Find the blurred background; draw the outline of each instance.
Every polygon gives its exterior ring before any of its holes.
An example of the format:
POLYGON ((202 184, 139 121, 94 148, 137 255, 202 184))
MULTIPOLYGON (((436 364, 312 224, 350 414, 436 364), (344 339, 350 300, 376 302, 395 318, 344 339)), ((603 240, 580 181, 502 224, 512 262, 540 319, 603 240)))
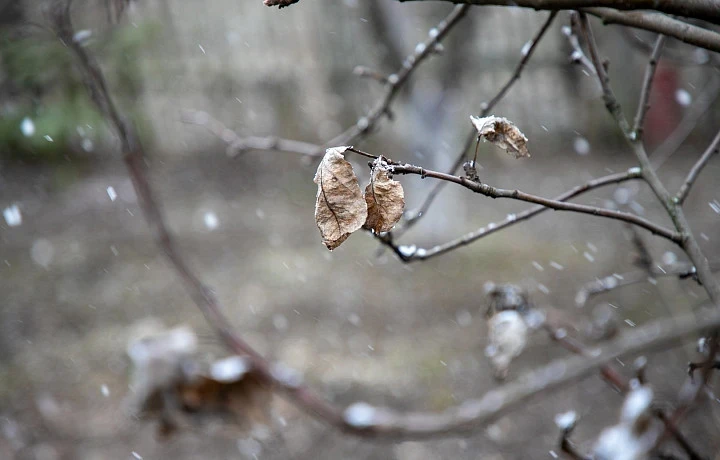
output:
MULTIPOLYGON (((287 153, 252 150, 230 158, 225 143, 202 127, 181 122, 183 110, 203 110, 243 136, 275 136, 321 144, 356 123, 384 93, 381 83, 352 74, 358 64, 390 75, 452 8, 444 2, 397 3, 391 0, 304 1, 280 11, 262 6, 262 1, 157 1, 75 0, 72 11, 75 25, 103 66, 114 96, 143 136, 151 178, 180 246, 204 281, 214 289, 239 333, 261 352, 303 372, 307 383, 340 405, 359 400, 400 409, 441 410, 497 386, 485 356, 485 282, 513 282, 528 289, 535 304, 565 310, 570 318, 589 318, 597 305, 613 304, 622 331, 651 320, 695 311, 706 299, 701 285, 666 276, 593 298, 583 309, 575 307, 576 292, 586 282, 635 269, 629 233, 622 224, 584 215, 550 212, 432 260, 405 265, 360 231, 332 253, 323 247, 313 217, 317 160, 287 153)), ((559 434, 552 421, 555 414, 573 409, 582 417, 574 438, 587 451, 601 428, 615 421, 622 398, 596 375, 539 399, 471 436, 392 443, 343 436, 279 400, 274 403, 275 417, 264 431, 220 433, 201 426, 160 443, 151 423, 128 419, 123 408, 131 369, 126 353, 128 340, 147 324, 190 325, 200 336, 205 357, 223 357, 225 353, 152 241, 118 151, 119 140, 92 105, 70 52, 48 31, 45 1, 0 1, 0 233, 0 458, 34 459, 295 458, 495 459, 552 458, 559 434)), ((571 61, 572 49, 560 28, 570 22, 561 12, 515 86, 493 112, 514 121, 529 139, 530 159, 514 160, 487 143, 480 146, 481 181, 551 197, 593 178, 635 166, 633 157, 605 109, 596 80, 571 61)), ((547 14, 513 8, 477 7, 443 40, 444 52, 422 63, 393 104, 393 119, 356 144, 364 150, 440 170, 450 168, 471 129, 469 118, 505 84, 547 14)), ((658 71, 645 126, 646 142, 669 189, 675 190, 718 130, 720 77, 715 56, 669 39, 658 71)), ((442 243, 526 208, 522 203, 487 199, 450 185, 401 242, 426 247, 442 243)), ((592 22, 602 51, 609 58, 612 83, 628 116, 633 116, 653 35, 592 22)), ((712 261, 720 257, 720 164, 714 160, 705 168, 687 202, 687 213, 701 246, 712 261)), ((695 353, 692 341, 650 356, 648 375, 661 400, 670 405, 695 353)), ((639 182, 593 191, 578 201, 603 207, 621 202, 654 221, 671 224, 651 193, 639 182)), ((709 457, 719 451, 717 402, 706 398, 684 426, 685 434, 709 457)), ((509 372, 511 380, 534 366, 566 355, 539 332, 509 372)), ((655 259, 664 263, 687 260, 677 247, 644 232, 640 233, 655 259)), ((428 179, 402 177, 408 210, 420 205, 434 184, 428 179)), ((366 161, 348 156, 361 179, 369 177, 366 161)))

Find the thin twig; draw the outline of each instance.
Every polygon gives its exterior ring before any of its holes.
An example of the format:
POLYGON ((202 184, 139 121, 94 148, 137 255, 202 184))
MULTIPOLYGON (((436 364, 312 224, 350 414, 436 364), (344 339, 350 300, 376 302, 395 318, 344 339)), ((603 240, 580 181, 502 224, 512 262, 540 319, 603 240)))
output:
POLYGON ((202 126, 210 132, 225 142, 228 146, 227 152, 229 156, 233 157, 249 150, 264 150, 297 153, 308 156, 322 156, 324 152, 320 145, 294 140, 274 137, 240 136, 232 130, 226 127, 223 123, 212 117, 207 113, 202 111, 186 110, 181 113, 181 122, 202 126))
MULTIPOLYGON (((675 202, 655 171, 649 159, 642 143, 629 132, 627 122, 609 84, 609 80, 604 66, 600 61, 596 44, 588 21, 585 15, 581 13, 580 17, 584 33, 603 91, 603 96, 606 106, 625 136, 631 147, 643 171, 643 177, 667 212, 675 227, 682 235, 681 246, 694 266, 698 279, 703 286, 716 310, 720 309, 720 283, 714 276, 707 258, 698 244, 684 215, 682 206, 675 202)), ((703 370, 702 385, 698 385, 691 381, 686 382, 685 387, 680 393, 678 407, 673 413, 670 419, 672 425, 676 427, 686 415, 699 394, 701 388, 708 380, 713 370, 711 366, 718 348, 719 329, 713 329, 709 332, 711 343, 711 353, 707 364, 703 370)), ((658 445, 666 435, 656 437, 658 445)), ((664 433, 667 434, 668 430, 664 428, 664 433)))
POLYGON ((649 98, 657 65, 665 42, 665 36, 659 35, 656 40, 647 66, 640 97, 634 122, 633 132, 637 140, 642 140, 644 120, 647 113, 650 107, 649 98))
MULTIPOLYGON (((680 243, 682 239, 681 235, 639 216, 628 213, 586 205, 559 201, 526 193, 516 189, 512 190, 493 187, 487 184, 471 181, 464 177, 452 175, 407 164, 399 164, 389 167, 394 174, 411 174, 438 179, 458 184, 472 191, 491 198, 506 198, 538 204, 555 210, 570 211, 619 220, 639 226, 653 233, 676 243, 680 243)), ((348 150, 357 152, 354 148, 348 150)))
POLYGON ((385 93, 370 111, 358 119, 356 123, 345 131, 329 141, 324 145, 328 146, 345 145, 353 143, 357 138, 371 131, 383 116, 387 115, 391 104, 405 83, 421 62, 434 53, 435 48, 452 29, 466 14, 470 8, 467 4, 454 7, 451 13, 432 29, 428 39, 416 46, 414 53, 406 57, 400 69, 394 74, 388 76, 385 93))
MULTIPOLYGON (((604 7, 630 11, 637 10, 653 10, 671 15, 699 19, 711 22, 720 21, 720 9, 713 0, 693 0, 671 1, 645 0, 516 0, 446 0, 456 3, 462 3, 480 6, 488 6, 492 5, 531 8, 535 10, 577 10, 585 8, 604 7)), ((433 0, 400 0, 401 2, 414 1, 435 1, 433 0)))
MULTIPOLYGON (((505 220, 488 224, 480 228, 448 242, 429 249, 419 248, 411 253, 400 251, 398 246, 386 239, 384 235, 377 235, 381 242, 388 246, 405 262, 428 259, 448 252, 462 246, 468 245, 482 238, 486 237, 503 229, 526 220, 550 209, 544 206, 534 206, 518 213, 510 215, 505 220)), ((589 191, 603 186, 641 178, 640 171, 632 169, 626 172, 613 174, 595 179, 565 192, 555 197, 554 201, 566 201, 589 191)))
MULTIPOLYGON (((714 18, 720 16, 720 12, 714 0, 689 0, 658 2, 653 0, 641 1, 614 0, 606 1, 560 0, 447 0, 456 3, 463 3, 477 5, 489 5, 518 6, 543 10, 577 10, 600 18, 604 24, 620 24, 669 36, 689 44, 710 50, 720 52, 720 34, 679 19, 661 13, 668 13, 678 8, 683 9, 684 13, 677 16, 714 18), (686 9, 689 3, 700 5, 700 10, 686 9), (620 11, 614 8, 625 9, 635 9, 639 11, 620 11), (599 5, 617 5, 612 8, 599 5), (662 12, 641 11, 648 9, 662 12)), ((428 1, 426 0, 400 0, 404 1, 428 1)), ((711 22, 717 23, 718 19, 710 19, 711 22)))
MULTIPOLYGON (((482 117, 488 116, 498 103, 502 100, 509 90, 520 78, 524 69, 556 17, 557 12, 551 12, 546 20, 529 43, 531 43, 516 66, 513 73, 507 81, 488 102, 484 102, 480 105, 481 109, 479 116, 482 117)), ((400 237, 416 224, 428 211, 434 201, 442 190, 448 184, 445 182, 438 182, 428 194, 421 204, 415 211, 408 213, 408 217, 404 221, 401 228, 393 230, 393 237, 396 239, 400 237)), ((466 152, 477 136, 476 130, 472 129, 469 133, 465 141, 461 150, 458 154, 454 163, 448 171, 449 175, 455 173, 462 165, 464 161, 466 152)))
MULTIPOLYGON (((693 278, 697 275, 693 264, 681 263, 682 264, 659 265, 651 267, 652 270, 650 274, 644 270, 639 270, 618 274, 609 275, 596 280, 591 281, 583 285, 578 291, 575 298, 575 302, 578 307, 584 306, 592 297, 624 287, 639 283, 646 282, 651 278, 668 277, 676 277, 682 280, 683 279, 693 278)), ((720 270, 720 261, 714 261, 710 263, 712 271, 716 271, 720 270)))
POLYGON ((707 164, 713 155, 717 153, 720 142, 720 131, 718 133, 701 157, 693 166, 674 199, 675 203, 678 205, 682 205, 690 191, 691 188, 702 170, 707 164))
POLYGON ((681 235, 680 244, 696 268, 698 278, 703 285, 713 303, 720 308, 720 283, 715 279, 707 259, 692 233, 690 225, 684 215, 682 207, 676 204, 653 168, 642 143, 632 135, 629 124, 626 119, 611 87, 605 66, 600 60, 593 33, 586 16, 581 13, 580 19, 587 45, 603 91, 603 99, 608 110, 623 133, 640 165, 644 179, 656 196, 667 212, 677 230, 681 235))
POLYGON ((679 124, 662 144, 653 151, 650 158, 653 169, 657 170, 676 152, 692 132, 698 125, 699 120, 710 108, 717 99, 720 94, 720 77, 713 74, 693 103, 679 124))
MULTIPOLYGON (((565 328, 548 318, 542 326, 548 333, 550 339, 572 353, 581 356, 592 356, 592 349, 570 335, 565 328)), ((653 413, 664 425, 668 433, 672 435, 691 460, 702 460, 702 458, 673 422, 671 417, 667 416, 664 411, 658 408, 653 413)), ((623 393, 627 393, 630 389, 630 382, 611 364, 607 363, 599 367, 601 374, 606 381, 623 393)), ((571 458, 586 458, 568 439, 569 433, 563 433, 561 440, 561 449, 571 455, 571 458)), ((638 373, 641 380, 644 369, 638 369, 638 373)))

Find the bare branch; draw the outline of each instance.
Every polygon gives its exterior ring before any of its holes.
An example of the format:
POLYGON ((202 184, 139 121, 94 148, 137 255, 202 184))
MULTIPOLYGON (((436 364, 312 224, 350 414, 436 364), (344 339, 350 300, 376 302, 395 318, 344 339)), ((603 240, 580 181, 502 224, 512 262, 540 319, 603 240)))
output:
POLYGON ((698 96, 679 124, 663 143, 652 152, 651 159, 652 167, 657 170, 676 152, 698 124, 700 119, 717 99, 720 94, 720 78, 713 74, 698 96))
MULTIPOLYGON (((405 262, 428 259, 448 252, 462 246, 468 245, 479 239, 486 237, 503 229, 521 222, 550 209, 544 206, 536 206, 514 214, 499 222, 491 223, 444 244, 428 249, 417 250, 411 255, 404 254, 398 251, 398 247, 394 243, 383 236, 378 236, 383 243, 391 247, 400 257, 405 262)), ((596 188, 603 186, 641 178, 640 170, 632 169, 626 172, 614 174, 598 178, 576 187, 554 198, 555 201, 566 201, 596 188)))
MULTIPOLYGON (((497 104, 502 100, 509 90, 520 78, 524 69, 556 17, 556 12, 551 12, 546 20, 537 32, 533 38, 529 41, 530 45, 516 66, 513 73, 507 81, 490 100, 481 104, 481 108, 480 117, 488 116, 497 104)), ((435 185, 431 191, 416 210, 408 214, 409 216, 405 221, 403 227, 393 231, 393 237, 398 238, 415 225, 428 211, 433 202, 448 182, 440 182, 435 185)), ((467 151, 475 140, 477 136, 476 130, 472 129, 469 133, 453 165, 447 172, 451 175, 462 166, 467 151)))
POLYGON ((611 88, 605 66, 600 60, 593 34, 586 16, 581 12, 580 19, 584 34, 603 92, 603 99, 608 110, 616 121, 632 149, 642 169, 643 177, 667 212, 675 227, 682 234, 680 243, 696 269, 698 278, 703 285, 713 303, 720 308, 720 283, 715 279, 706 256, 705 256, 692 233, 690 226, 681 207, 676 204, 653 168, 642 143, 635 138, 611 88))
POLYGON ((227 151, 228 155, 232 157, 250 150, 263 150, 276 151, 301 154, 314 157, 323 155, 324 151, 320 145, 295 140, 272 137, 260 137, 252 136, 242 137, 227 127, 221 122, 202 111, 186 110, 181 113, 181 121, 185 123, 198 125, 205 127, 208 131, 224 141, 228 146, 227 151))
MULTIPOLYGON (((648 230, 654 234, 664 237, 678 244, 682 239, 681 235, 658 225, 644 218, 631 214, 597 207, 554 200, 529 194, 516 189, 512 190, 496 188, 486 184, 472 181, 464 177, 456 176, 431 170, 427 170, 417 166, 406 164, 391 165, 391 171, 395 174, 411 174, 418 175, 424 178, 429 177, 458 184, 474 192, 493 198, 506 198, 535 203, 554 210, 571 211, 619 220, 639 226, 648 230)), ((354 149, 347 149, 354 152, 354 149)))
MULTIPOLYGON (((582 356, 592 356, 592 349, 574 338, 562 327, 552 320, 548 319, 543 325, 544 329, 548 332, 549 338, 572 353, 582 356)), ((673 422, 671 417, 667 416, 664 411, 658 408, 652 414, 663 422, 667 433, 671 434, 691 460, 698 460, 702 458, 673 422)), ((603 378, 621 392, 626 393, 631 389, 630 382, 614 367, 610 363, 600 366, 600 371, 603 378)), ((570 442, 569 437, 574 425, 563 431, 561 441, 561 449, 573 458, 585 459, 582 453, 575 448, 574 444, 570 442)), ((644 363, 637 370, 639 380, 644 384, 644 363)))
POLYGON ((433 53, 436 47, 449 32, 468 12, 470 6, 456 6, 448 16, 432 29, 427 40, 417 45, 413 54, 407 56, 400 69, 394 74, 388 76, 385 94, 368 113, 358 119, 357 123, 326 143, 327 146, 345 145, 353 143, 358 137, 371 131, 382 117, 388 114, 389 108, 397 94, 420 63, 433 53))
MULTIPOLYGON (((485 5, 512 6, 530 8, 537 10, 576 10, 595 7, 607 7, 622 10, 655 10, 667 14, 686 17, 714 22, 720 21, 720 8, 715 1, 707 0, 685 0, 681 1, 665 0, 579 0, 448 0, 454 2, 475 5, 485 5)), ((398 0, 402 2, 411 1, 429 1, 427 0, 398 0)))
POLYGON ((643 133, 643 125, 646 114, 650 107, 649 100, 649 96, 651 91, 656 68, 665 40, 665 36, 659 35, 656 40, 647 66, 640 97, 634 122, 633 132, 636 140, 641 140, 643 133))
POLYGON ((682 205, 690 191, 691 188, 702 170, 707 164, 713 155, 717 153, 720 142, 720 131, 718 133, 701 157, 694 165, 688 174, 688 175, 674 199, 677 205, 682 205))
MULTIPOLYGON (((659 13, 633 11, 635 12, 622 12, 608 8, 586 8, 581 11, 600 18, 604 24, 618 24, 649 31, 675 38, 685 43, 720 53, 720 34, 659 13)), ((674 2, 679 4, 683 2, 674 2)))
MULTIPOLYGON (((646 270, 639 270, 618 274, 609 275, 596 280, 591 281, 583 285, 578 291, 575 298, 576 305, 579 307, 585 306, 591 298, 601 294, 634 284, 646 282, 651 278, 667 277, 674 276, 680 279, 694 278, 697 274, 693 264, 681 263, 680 264, 660 265, 652 266, 650 275, 646 270)), ((716 271, 720 270, 720 261, 714 261, 710 263, 711 270, 716 271)))
MULTIPOLYGON (((360 424, 353 416, 354 405, 343 411, 329 404, 293 379, 289 380, 278 376, 268 361, 236 335, 216 298, 189 267, 175 245, 145 171, 146 167, 142 146, 134 126, 123 118, 117 109, 97 61, 86 49, 72 40, 73 31, 68 8, 57 8, 53 16, 58 34, 74 54, 81 69, 87 77, 88 90, 98 108, 116 130, 121 140, 122 153, 142 209, 156 243, 179 276, 188 293, 227 347, 235 353, 247 355, 260 376, 280 391, 298 406, 332 426, 356 435, 382 437, 422 437, 472 431, 510 411, 541 392, 547 392, 589 375, 605 363, 622 355, 671 345, 683 338, 701 331, 720 327, 720 316, 718 312, 696 314, 649 323, 600 348, 588 351, 587 355, 554 362, 501 389, 489 391, 480 399, 467 401, 440 414, 416 413, 401 414, 388 409, 374 408, 365 404, 365 417, 360 424)), ((450 180, 480 192, 484 190, 490 196, 524 199, 548 206, 552 201, 514 191, 505 191, 440 173, 432 173, 434 177, 450 180)), ((406 165, 397 165, 397 172, 431 175, 429 171, 406 165)), ((557 202, 559 206, 570 206, 565 203, 557 202)))
MULTIPOLYGON (((578 10, 600 18, 604 24, 618 24, 650 31, 669 36, 689 44, 710 50, 720 52, 720 34, 671 17, 661 13, 665 13, 699 19, 703 19, 715 24, 720 20, 720 9, 715 1, 709 0, 672 1, 668 0, 660 2, 649 0, 633 1, 617 0, 456 0, 447 0, 458 4, 516 6, 548 10, 578 10), (618 9, 637 10, 626 12, 618 9), (656 10, 660 13, 640 10, 656 10)), ((427 0, 399 0, 403 1, 429 1, 427 0)))

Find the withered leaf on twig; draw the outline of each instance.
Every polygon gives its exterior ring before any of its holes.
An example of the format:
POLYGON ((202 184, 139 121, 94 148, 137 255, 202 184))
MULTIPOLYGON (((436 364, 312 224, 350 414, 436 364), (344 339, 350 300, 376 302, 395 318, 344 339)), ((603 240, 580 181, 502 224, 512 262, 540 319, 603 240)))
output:
POLYGON ((376 232, 389 232, 402 216, 405 204, 404 199, 404 191, 402 185, 389 177, 386 166, 381 156, 373 164, 371 179, 365 190, 365 200, 367 204, 367 219, 364 225, 365 228, 370 229, 376 232))
POLYGON ((334 147, 327 150, 317 170, 314 181, 318 186, 315 209, 315 219, 325 245, 330 250, 335 249, 355 231, 361 228, 367 219, 367 206, 357 179, 350 163, 344 159, 343 153, 348 147, 334 147))
POLYGON ((159 421, 158 434, 163 439, 180 429, 194 427, 201 423, 218 421, 231 434, 251 430, 256 424, 269 425, 272 400, 271 385, 245 356, 233 356, 213 362, 208 371, 204 371, 196 356, 197 348, 197 337, 191 329, 184 326, 169 330, 161 330, 130 343, 128 351, 134 367, 131 391, 126 402, 130 415, 136 418, 155 419, 159 421))
POLYGON ((476 129, 480 138, 484 138, 517 158, 526 157, 531 157, 526 145, 528 140, 525 136, 512 122, 505 118, 493 116, 483 117, 483 118, 472 116, 470 118, 472 123, 476 129))

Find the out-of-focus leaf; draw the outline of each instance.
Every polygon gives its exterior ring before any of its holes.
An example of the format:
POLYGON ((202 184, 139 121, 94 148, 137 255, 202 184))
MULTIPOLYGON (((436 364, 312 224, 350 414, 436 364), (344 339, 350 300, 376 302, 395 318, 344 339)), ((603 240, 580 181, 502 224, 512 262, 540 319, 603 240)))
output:
POLYGON ((367 204, 367 218, 364 224, 365 228, 373 230, 376 232, 389 232, 402 216, 405 204, 404 199, 404 191, 402 185, 398 182, 390 178, 382 158, 378 158, 373 164, 372 175, 371 179, 365 190, 365 200, 367 204))
POLYGON ((510 121, 505 118, 493 116, 483 117, 483 118, 472 116, 470 118, 472 123, 476 129, 480 138, 483 138, 501 148, 516 158, 527 157, 531 157, 526 145, 528 140, 522 132, 510 121))
POLYGON ((318 167, 314 180, 318 187, 315 209, 315 219, 325 245, 331 250, 335 249, 355 231, 361 228, 367 219, 367 206, 351 164, 344 159, 343 153, 348 147, 327 148, 326 153, 318 167))
POLYGON ((236 435, 238 430, 249 431, 257 424, 269 425, 272 402, 271 384, 253 366, 248 357, 232 356, 212 363, 208 369, 200 363, 197 357, 197 337, 189 327, 179 327, 174 329, 157 331, 138 340, 133 340, 128 347, 128 353, 134 365, 133 379, 130 386, 132 391, 127 400, 132 417, 159 420, 158 435, 165 438, 180 429, 200 426, 210 422, 218 422, 232 434, 236 435))

